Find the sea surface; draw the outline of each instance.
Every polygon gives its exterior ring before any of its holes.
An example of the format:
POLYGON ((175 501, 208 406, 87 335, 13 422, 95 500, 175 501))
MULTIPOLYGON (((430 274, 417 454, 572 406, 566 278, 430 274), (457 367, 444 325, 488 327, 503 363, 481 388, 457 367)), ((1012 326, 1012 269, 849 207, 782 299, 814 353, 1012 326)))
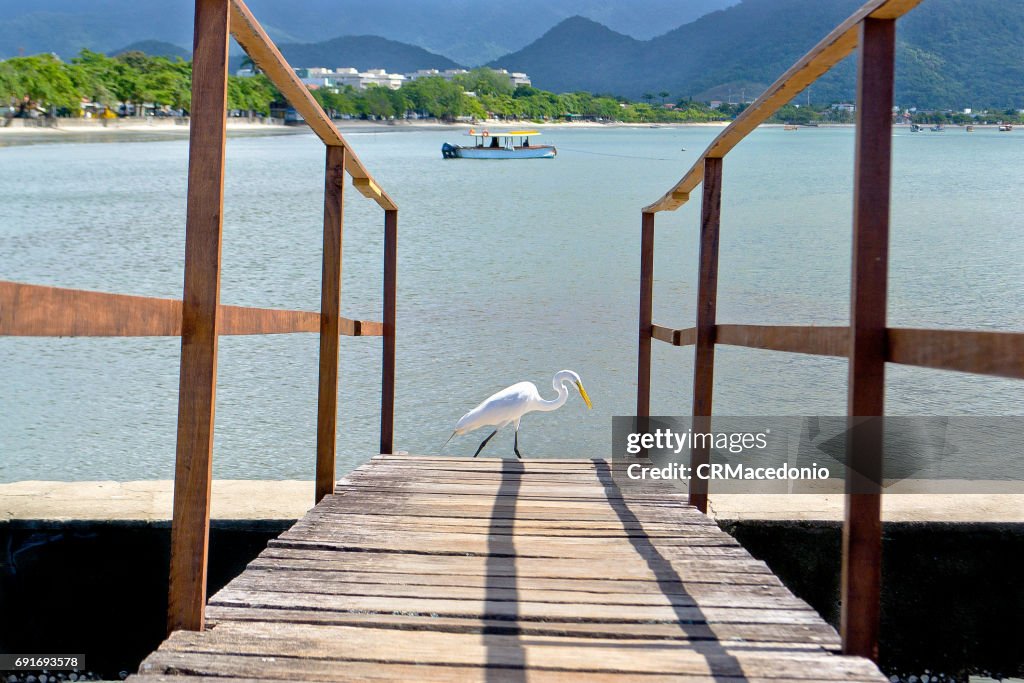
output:
MULTIPOLYGON (((560 411, 523 418, 520 448, 529 457, 608 457, 612 416, 635 413, 640 208, 658 198, 683 174, 719 129, 703 127, 549 129, 540 140, 558 146, 558 159, 515 162, 442 160, 439 147, 462 132, 381 128, 352 131, 349 139, 366 165, 400 205, 396 450, 436 454, 458 418, 489 394, 517 381, 531 380, 550 398, 552 374, 566 367, 579 372, 595 406, 588 412, 575 392, 560 411)), ((187 140, 117 137, 102 142, 19 145, 0 147, 0 279, 162 297, 180 297, 183 278, 187 140)), ((1024 330, 1024 135, 950 128, 944 133, 895 133, 889 320, 892 326, 1024 330)), ((175 338, 6 338, 0 338, 0 481, 173 478, 180 341, 175 338)), ((845 325, 848 313, 854 130, 850 128, 800 129, 761 128, 725 160, 718 319, 724 323, 845 325)), ((321 272, 324 149, 308 134, 232 138, 228 144, 222 292, 223 303, 318 310, 321 272)), ((309 479, 314 474, 318 340, 314 334, 221 338, 214 464, 217 478, 309 479)), ((714 411, 724 415, 844 415, 846 361, 719 346, 717 355, 714 411)), ((898 415, 1024 415, 1024 384, 1015 381, 889 365, 888 411, 898 415)), ((374 453, 378 444, 380 338, 342 338, 338 472, 350 470, 374 453)), ((699 199, 677 211, 657 215, 655 322, 675 327, 693 325, 699 199)), ((383 214, 374 203, 346 189, 343 312, 350 317, 380 320, 383 214)), ((668 415, 690 412, 693 351, 655 342, 652 413, 668 415)), ((470 456, 486 432, 453 439, 444 453, 470 456)), ((512 432, 493 438, 483 455, 512 457, 512 432)))

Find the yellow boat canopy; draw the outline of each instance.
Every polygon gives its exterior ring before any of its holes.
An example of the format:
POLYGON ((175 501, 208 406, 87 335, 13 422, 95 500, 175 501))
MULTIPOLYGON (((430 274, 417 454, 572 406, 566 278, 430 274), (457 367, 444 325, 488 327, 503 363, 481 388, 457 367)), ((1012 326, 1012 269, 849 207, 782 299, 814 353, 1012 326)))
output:
POLYGON ((521 136, 535 136, 542 134, 538 131, 534 130, 514 131, 497 131, 491 132, 485 129, 470 129, 467 135, 477 137, 498 137, 521 136))

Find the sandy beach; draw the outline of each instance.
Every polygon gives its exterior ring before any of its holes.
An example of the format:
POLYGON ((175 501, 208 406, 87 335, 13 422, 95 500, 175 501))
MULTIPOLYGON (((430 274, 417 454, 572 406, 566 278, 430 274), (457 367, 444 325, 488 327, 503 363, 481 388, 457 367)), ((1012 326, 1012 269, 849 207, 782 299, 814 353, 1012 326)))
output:
MULTIPOLYGON (((0 141, 39 139, 54 141, 61 138, 74 139, 84 135, 111 137, 130 135, 185 136, 189 129, 188 123, 170 119, 120 119, 111 121, 104 125, 100 120, 60 119, 56 126, 38 126, 33 122, 14 119, 9 126, 0 126, 0 141)), ((665 127, 724 127, 728 122, 660 123, 599 122, 586 121, 576 122, 544 122, 487 120, 473 123, 460 122, 448 123, 434 119, 379 121, 350 119, 333 121, 340 131, 391 130, 449 130, 469 127, 498 129, 527 128, 638 128, 665 127)), ((302 125, 293 126, 229 118, 227 126, 230 135, 261 135, 306 133, 310 129, 302 125)))

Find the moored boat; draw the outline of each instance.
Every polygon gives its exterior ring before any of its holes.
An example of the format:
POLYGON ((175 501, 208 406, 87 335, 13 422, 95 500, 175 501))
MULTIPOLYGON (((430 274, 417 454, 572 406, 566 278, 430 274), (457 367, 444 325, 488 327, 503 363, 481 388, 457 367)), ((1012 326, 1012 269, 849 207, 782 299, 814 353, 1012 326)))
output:
POLYGON ((526 130, 491 133, 487 130, 470 129, 467 135, 474 138, 474 142, 471 146, 453 145, 446 142, 442 146, 442 156, 446 159, 521 159, 554 158, 558 152, 553 145, 531 145, 530 138, 542 134, 534 130, 526 130))

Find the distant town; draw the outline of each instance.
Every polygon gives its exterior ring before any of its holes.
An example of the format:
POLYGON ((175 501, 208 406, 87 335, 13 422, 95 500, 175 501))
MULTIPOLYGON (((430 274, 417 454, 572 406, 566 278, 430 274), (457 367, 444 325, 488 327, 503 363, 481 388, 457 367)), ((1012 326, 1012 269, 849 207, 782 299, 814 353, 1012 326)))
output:
MULTIPOLYGON (((672 123, 728 121, 738 116, 752 100, 743 90, 738 97, 702 101, 666 91, 644 93, 638 102, 616 95, 579 92, 557 94, 534 87, 529 74, 499 68, 453 69, 422 69, 405 73, 390 73, 382 68, 360 70, 353 67, 308 66, 294 69, 297 76, 332 117, 343 120, 392 121, 426 119, 457 123, 491 120, 550 122, 597 122, 672 123)), ((61 119, 97 119, 104 123, 123 118, 187 118, 190 105, 191 63, 181 60, 129 51, 112 57, 84 49, 76 57, 64 62, 51 53, 0 60, 0 125, 58 125, 61 119)), ((247 61, 229 79, 228 97, 231 116, 254 120, 300 123, 301 119, 254 64, 247 61)), ((894 107, 894 122, 929 126, 997 124, 1008 130, 1022 121, 1023 109, 974 111, 970 106, 955 110, 925 110, 910 106, 894 107)), ((794 101, 780 110, 771 121, 795 126, 854 122, 856 105, 848 102, 815 103, 794 101)))

